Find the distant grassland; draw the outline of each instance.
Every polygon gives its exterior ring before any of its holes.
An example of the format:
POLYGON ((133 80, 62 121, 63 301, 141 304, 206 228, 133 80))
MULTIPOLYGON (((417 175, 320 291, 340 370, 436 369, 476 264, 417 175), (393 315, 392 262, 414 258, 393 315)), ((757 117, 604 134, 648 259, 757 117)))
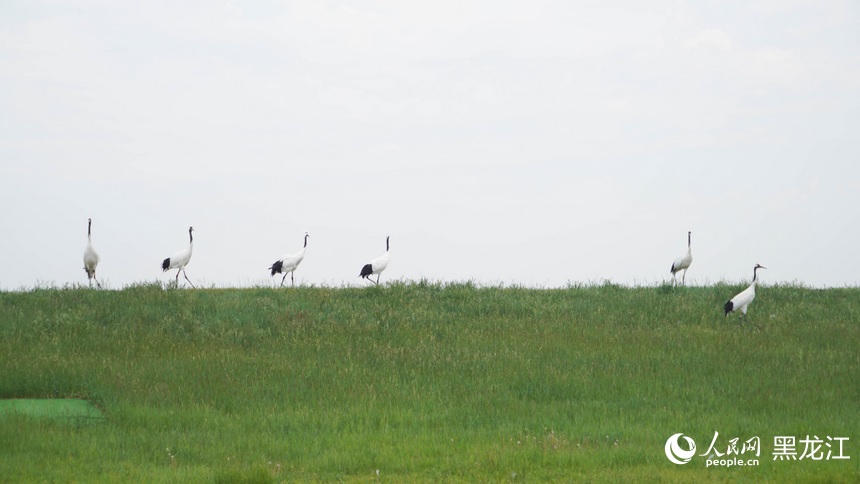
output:
POLYGON ((133 286, 117 292, 72 288, 0 293, 0 398, 75 397, 90 399, 107 415, 95 423, 30 418, 22 415, 0 416, 0 476, 7 481, 187 481, 380 480, 517 481, 562 480, 695 482, 747 480, 860 482, 860 288, 814 290, 791 286, 761 287, 748 315, 758 329, 723 316, 721 305, 743 287, 730 285, 690 288, 590 286, 561 289, 479 288, 472 285, 417 282, 365 288, 338 288, 166 290, 159 284, 133 286), (718 430, 718 449, 724 452, 730 438, 761 437, 762 449, 758 467, 705 468, 705 456, 677 466, 664 455, 665 440, 678 431, 696 439, 699 454, 705 451, 718 430), (851 460, 773 461, 774 435, 849 437, 844 450, 851 460))

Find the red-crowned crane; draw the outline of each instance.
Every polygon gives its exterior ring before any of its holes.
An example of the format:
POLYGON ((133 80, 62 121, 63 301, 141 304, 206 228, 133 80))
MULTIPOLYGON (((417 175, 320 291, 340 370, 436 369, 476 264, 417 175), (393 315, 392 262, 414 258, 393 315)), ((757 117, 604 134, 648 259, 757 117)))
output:
POLYGON ((290 274, 293 288, 294 286, 294 271, 302 261, 304 257, 307 245, 308 234, 306 231, 304 238, 304 245, 301 250, 294 253, 284 255, 282 258, 272 264, 269 268, 272 276, 279 273, 283 273, 284 275, 282 279, 281 286, 283 286, 286 277, 288 273, 290 274))
POLYGON ((190 242, 188 247, 170 257, 163 260, 162 265, 163 273, 171 269, 177 269, 176 281, 177 285, 180 271, 192 287, 195 287, 188 277, 185 271, 185 267, 190 261, 192 255, 193 245, 193 227, 189 227, 189 238, 190 242))
POLYGON ((676 259, 672 265, 670 270, 672 274, 673 278, 673 284, 677 283, 676 282, 676 273, 682 270, 684 271, 682 279, 682 283, 685 284, 685 279, 686 273, 691 264, 693 259, 691 252, 691 233, 692 232, 688 231, 688 248, 686 254, 676 259))
POLYGON ((755 298, 755 291, 757 284, 757 269, 766 269, 766 267, 756 264, 754 268, 754 276, 751 285, 746 289, 738 294, 729 301, 725 303, 724 308, 726 317, 731 312, 739 310, 741 313, 739 316, 739 323, 742 319, 746 320, 748 306, 752 303, 755 298))
POLYGON ((96 278, 96 269, 100 259, 99 254, 93 249, 91 238, 91 229, 92 221, 90 217, 88 220, 88 240, 87 245, 83 254, 84 269, 88 276, 89 285, 91 287, 94 280, 100 289, 100 284, 96 278))
POLYGON ((372 281, 374 281, 368 277, 373 274, 377 274, 377 279, 375 282, 378 286, 381 272, 385 270, 389 262, 389 235, 386 238, 386 252, 382 255, 372 260, 363 266, 360 273, 360 277, 372 281))

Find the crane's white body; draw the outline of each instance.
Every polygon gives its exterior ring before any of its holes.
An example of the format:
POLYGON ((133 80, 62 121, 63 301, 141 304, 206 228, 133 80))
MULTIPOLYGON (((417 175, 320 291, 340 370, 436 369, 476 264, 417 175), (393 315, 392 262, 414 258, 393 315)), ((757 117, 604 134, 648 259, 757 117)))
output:
POLYGON ((739 319, 746 318, 748 308, 755 298, 756 294, 757 278, 757 271, 759 268, 766 269, 766 268, 757 264, 754 268, 754 277, 750 286, 735 296, 725 304, 724 308, 726 317, 730 313, 736 311, 740 311, 739 319))
POLYGON ((91 238, 91 219, 88 219, 88 240, 87 245, 83 254, 84 269, 87 273, 90 286, 91 286, 94 279, 98 287, 101 287, 96 278, 96 269, 100 260, 98 253, 93 249, 91 238))
POLYGON ((733 307, 732 311, 738 310, 745 316, 747 312, 749 304, 752 303, 756 295, 755 290, 757 283, 755 280, 749 287, 731 299, 730 301, 733 307))
POLYGON ((177 284, 180 271, 192 287, 195 287, 188 277, 185 271, 185 267, 190 261, 193 249, 193 227, 189 227, 189 236, 190 242, 188 247, 183 250, 176 253, 163 261, 162 266, 163 272, 173 269, 177 269, 176 278, 177 284))
POLYGON ((368 263, 371 267, 371 275, 378 275, 386 269, 390 259, 388 251, 384 254, 374 259, 368 263))
POLYGON ((284 255, 284 256, 269 267, 272 276, 279 273, 283 273, 284 275, 282 279, 281 286, 283 286, 287 274, 291 275, 292 284, 294 287, 294 272, 302 261, 305 255, 307 244, 308 235, 306 232, 304 240, 304 245, 301 250, 294 253, 284 255))
POLYGON ((693 259, 691 252, 691 232, 688 232, 688 248, 686 254, 676 259, 672 265, 670 270, 672 274, 673 278, 673 283, 676 282, 676 274, 682 270, 684 271, 682 279, 682 283, 685 284, 685 279, 686 273, 691 264, 693 259))
POLYGON ((176 253, 167 259, 169 261, 168 266, 164 271, 173 269, 177 269, 184 270, 185 266, 189 263, 192 255, 193 247, 193 242, 191 242, 188 247, 176 253))
POLYGON ((372 260, 363 266, 360 273, 360 277, 371 280, 368 276, 375 275, 379 276, 375 282, 378 285, 381 274, 386 268, 389 262, 389 236, 386 239, 386 252, 382 255, 372 260))

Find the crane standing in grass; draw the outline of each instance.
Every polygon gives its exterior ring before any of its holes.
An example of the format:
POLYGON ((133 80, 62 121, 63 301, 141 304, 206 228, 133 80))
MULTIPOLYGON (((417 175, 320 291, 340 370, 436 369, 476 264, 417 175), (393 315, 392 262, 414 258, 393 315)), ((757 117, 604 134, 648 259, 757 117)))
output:
POLYGON ((670 270, 672 274, 673 278, 673 284, 677 283, 676 282, 676 273, 682 270, 684 271, 682 279, 682 284, 685 284, 685 279, 686 273, 691 264, 693 259, 691 252, 691 233, 692 232, 688 231, 688 246, 687 253, 674 261, 670 270))
POLYGON ((283 273, 284 275, 282 279, 281 286, 283 286, 286 277, 288 273, 291 275, 292 286, 294 287, 294 271, 302 261, 304 257, 307 245, 308 234, 306 231, 304 238, 304 245, 302 249, 294 253, 285 255, 279 260, 275 262, 269 267, 272 276, 279 273, 283 273))
POLYGON ((726 316, 733 311, 740 310, 739 323, 742 319, 746 320, 748 306, 752 303, 755 298, 755 291, 757 283, 757 269, 766 269, 766 267, 756 264, 754 268, 754 277, 750 286, 727 302, 725 303, 724 308, 726 316))
POLYGON ((188 277, 185 271, 185 267, 190 261, 193 248, 193 227, 189 227, 189 236, 190 242, 188 247, 170 257, 163 260, 162 265, 163 273, 171 269, 177 269, 176 281, 177 285, 180 271, 192 287, 195 287, 188 277))
POLYGON ((366 279, 374 281, 368 277, 374 273, 378 276, 375 282, 378 286, 381 272, 385 270, 389 262, 389 235, 386 238, 386 253, 372 260, 363 266, 360 272, 360 277, 366 279))
POLYGON ((83 255, 84 269, 88 276, 88 280, 91 288, 94 279, 100 289, 100 284, 96 278, 96 269, 100 259, 99 254, 93 249, 91 238, 91 229, 92 221, 90 217, 88 220, 88 241, 83 255))

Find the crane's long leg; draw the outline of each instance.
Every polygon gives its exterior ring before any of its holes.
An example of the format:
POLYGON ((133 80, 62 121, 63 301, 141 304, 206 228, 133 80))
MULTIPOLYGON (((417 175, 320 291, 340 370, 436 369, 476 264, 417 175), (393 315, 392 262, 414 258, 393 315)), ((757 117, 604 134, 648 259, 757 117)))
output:
POLYGON ((281 286, 282 287, 283 287, 285 279, 287 275, 285 272, 284 275, 282 279, 281 286))
POLYGON ((382 273, 379 273, 376 282, 377 286, 378 285, 380 280, 381 274, 382 273))
POLYGON ((749 320, 747 315, 748 314, 744 313, 744 320, 749 324, 752 326, 757 329, 760 329, 760 326, 756 324, 749 320))
POLYGON ((294 276, 294 271, 291 271, 291 277, 292 287, 296 286, 295 285, 294 276))
POLYGON ((682 279, 682 285, 685 285, 685 278, 687 270, 686 268, 684 271, 684 273, 682 279))
POLYGON ((95 274, 94 272, 93 274, 93 279, 96 283, 98 288, 101 288, 101 286, 98 280, 96 279, 95 274))
MULTIPOLYGON (((187 274, 184 269, 181 269, 181 270, 185 278, 189 283, 192 287, 196 289, 196 288, 194 285, 187 276, 187 274)), ((177 283, 178 281, 178 273, 177 275, 177 283)))

